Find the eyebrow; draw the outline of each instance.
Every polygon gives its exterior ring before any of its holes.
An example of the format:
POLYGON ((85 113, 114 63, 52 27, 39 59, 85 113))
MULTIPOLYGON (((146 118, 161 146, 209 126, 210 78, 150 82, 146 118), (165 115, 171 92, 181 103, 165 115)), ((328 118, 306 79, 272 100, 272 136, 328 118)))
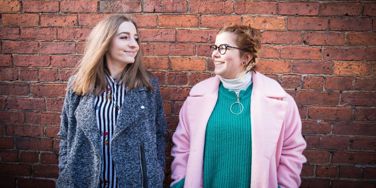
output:
MULTIPOLYGON (((121 32, 116 35, 126 34, 129 35, 131 34, 128 32, 121 32)), ((138 37, 138 34, 136 34, 134 35, 138 37)))

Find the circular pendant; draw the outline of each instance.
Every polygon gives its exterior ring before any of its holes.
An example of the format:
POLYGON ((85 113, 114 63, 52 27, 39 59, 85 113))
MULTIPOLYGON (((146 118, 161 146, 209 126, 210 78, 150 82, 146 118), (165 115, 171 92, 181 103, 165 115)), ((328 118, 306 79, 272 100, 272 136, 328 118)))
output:
POLYGON ((233 102, 235 103, 231 104, 230 108, 230 112, 236 115, 238 115, 242 113, 244 109, 244 105, 243 107, 242 103, 238 102, 233 102))

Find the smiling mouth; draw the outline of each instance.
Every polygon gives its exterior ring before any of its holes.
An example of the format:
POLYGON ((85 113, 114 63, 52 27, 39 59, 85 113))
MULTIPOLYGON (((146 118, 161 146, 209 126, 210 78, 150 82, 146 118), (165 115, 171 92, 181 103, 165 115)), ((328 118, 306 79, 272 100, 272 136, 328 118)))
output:
POLYGON ((221 61, 214 61, 215 66, 216 65, 223 64, 225 62, 221 61))

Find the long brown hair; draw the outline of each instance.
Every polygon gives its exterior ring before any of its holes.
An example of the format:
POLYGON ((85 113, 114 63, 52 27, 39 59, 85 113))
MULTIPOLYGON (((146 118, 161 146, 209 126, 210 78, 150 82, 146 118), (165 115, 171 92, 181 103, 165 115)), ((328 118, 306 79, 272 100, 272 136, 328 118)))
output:
MULTIPOLYGON (((116 33, 120 25, 124 22, 129 22, 133 23, 138 31, 136 23, 129 18, 123 15, 115 15, 108 17, 98 23, 91 31, 87 39, 84 54, 77 67, 74 75, 73 90, 77 95, 84 95, 92 93, 98 95, 106 89, 108 83, 105 78, 106 66, 105 59, 105 55, 108 51, 112 40, 116 33)), ((149 90, 153 89, 150 82, 150 74, 144 67, 141 61, 141 51, 140 49, 135 58, 135 62, 127 65, 121 74, 121 79, 123 83, 128 89, 132 89, 140 87, 145 87, 149 90)), ((140 40, 138 40, 138 44, 140 45, 140 40)))
POLYGON ((256 62, 257 54, 260 48, 261 44, 260 39, 261 39, 259 30, 255 29, 250 26, 242 25, 232 25, 228 26, 225 26, 217 33, 228 32, 232 33, 236 35, 236 45, 241 49, 240 53, 241 57, 244 53, 249 53, 252 55, 252 59, 248 62, 244 64, 244 66, 245 70, 249 71, 254 70, 256 66, 256 62))

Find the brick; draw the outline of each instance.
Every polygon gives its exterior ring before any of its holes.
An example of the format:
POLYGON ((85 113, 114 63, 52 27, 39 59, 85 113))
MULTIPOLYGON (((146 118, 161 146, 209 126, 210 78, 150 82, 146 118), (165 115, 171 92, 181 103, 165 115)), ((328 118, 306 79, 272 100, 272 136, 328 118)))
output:
POLYGON ((68 81, 69 77, 70 77, 74 74, 74 70, 72 69, 60 69, 59 72, 59 80, 62 81, 68 81))
POLYGON ((376 93, 374 92, 360 92, 357 91, 353 92, 346 92, 342 94, 341 101, 342 104, 347 104, 363 106, 369 106, 376 105, 376 93))
POLYGON ((78 22, 80 26, 94 27, 98 22, 107 17, 111 15, 108 14, 79 14, 78 17, 78 22))
POLYGON ((319 120, 325 120, 344 121, 348 121, 352 119, 352 109, 347 107, 311 107, 309 108, 308 109, 308 115, 310 119, 319 120))
POLYGON ((81 55, 83 55, 85 48, 85 42, 76 42, 76 54, 81 55))
POLYGON ((41 22, 40 20, 41 26, 55 27, 74 26, 78 25, 77 20, 77 16, 75 15, 58 15, 53 14, 49 15, 41 15, 41 22))
POLYGON ((370 137, 351 137, 350 140, 350 145, 349 145, 351 150, 374 150, 376 144, 376 140, 374 138, 370 137))
POLYGON ((325 86, 326 89, 333 90, 351 90, 352 88, 353 78, 351 77, 326 77, 325 86))
POLYGON ((30 176, 31 174, 31 166, 26 164, 0 164, 0 174, 8 176, 30 176))
POLYGON ((333 180, 332 185, 333 188, 351 188, 355 187, 370 188, 374 187, 374 182, 372 181, 365 182, 363 181, 344 180, 333 180))
POLYGON ((55 185, 55 181, 51 180, 43 179, 29 179, 17 178, 17 180, 19 187, 27 188, 44 187, 54 187, 55 185))
POLYGON ((12 109, 31 110, 39 110, 44 111, 45 109, 45 102, 43 98, 8 98, 7 103, 8 103, 7 108, 12 109))
POLYGON ((62 97, 65 95, 65 91, 66 85, 64 84, 33 84, 31 87, 31 93, 33 97, 62 97))
POLYGON ((319 45, 319 46, 323 45, 328 46, 335 45, 337 46, 346 44, 345 43, 345 35, 344 33, 332 32, 323 32, 318 31, 314 32, 308 32, 303 34, 303 39, 305 44, 312 45, 319 45))
POLYGON ((172 70, 179 71, 188 70, 201 71, 205 70, 206 66, 206 62, 205 59, 201 58, 183 57, 170 57, 171 65, 172 70))
POLYGON ((39 69, 39 71, 38 80, 41 81, 45 82, 52 81, 57 81, 58 79, 58 74, 57 69, 39 69))
POLYGON ((361 178, 362 174, 362 169, 357 167, 347 166, 340 166, 339 169, 339 177, 344 178, 361 178))
POLYGON ((147 56, 143 58, 143 64, 145 64, 145 67, 149 69, 158 70, 158 69, 163 70, 167 70, 168 68, 168 61, 169 63, 168 57, 151 56, 147 56))
POLYGON ((194 44, 186 43, 173 43, 175 44, 170 44, 169 49, 169 55, 172 56, 191 56, 195 55, 195 46, 194 44))
POLYGON ((28 54, 33 53, 37 53, 39 48, 38 43, 39 42, 27 41, 3 41, 2 44, 2 52, 5 53, 23 53, 28 54))
POLYGON ((167 1, 161 0, 144 0, 143 7, 143 12, 167 12, 178 13, 182 13, 186 12, 188 7, 187 2, 188 1, 174 0, 167 1))
POLYGON ((2 25, 5 26, 18 26, 23 27, 38 26, 39 19, 39 15, 35 14, 2 14, 2 25))
POLYGON ((374 168, 370 167, 366 167, 365 169, 364 167, 364 174, 363 176, 364 178, 373 179, 376 177, 376 168, 372 167, 374 168))
POLYGON ((56 112, 54 113, 50 112, 48 113, 42 113, 41 116, 41 125, 50 125, 48 126, 60 125, 60 113, 56 113, 56 112))
POLYGON ((21 55, 16 55, 12 58, 14 58, 14 62, 15 66, 24 67, 42 67, 49 66, 50 64, 50 60, 49 56, 43 56, 25 55, 19 56, 21 55))
POLYGON ((133 20, 138 24, 136 25, 140 28, 155 28, 157 25, 157 15, 133 15, 133 20))
POLYGON ((57 32, 55 28, 21 28, 21 33, 20 38, 25 39, 41 40, 48 41, 56 40, 57 32))
POLYGON ((305 149, 318 149, 320 145, 320 138, 319 136, 315 136, 305 135, 304 138, 307 143, 307 148, 305 149))
POLYGON ((287 23, 288 26, 286 27, 290 30, 327 30, 328 28, 328 20, 327 18, 315 17, 289 17, 287 23))
POLYGON ((291 3, 289 2, 283 3, 283 2, 278 4, 278 13, 282 15, 318 15, 319 9, 319 3, 300 2, 296 2, 291 3))
POLYGON ((344 135, 349 135, 353 136, 358 135, 367 136, 374 136, 376 129, 374 125, 368 123, 354 122, 338 122, 334 124, 333 129, 333 134, 344 135))
POLYGON ((303 87, 305 89, 313 89, 322 91, 323 89, 324 82, 324 78, 323 77, 313 76, 306 76, 305 78, 304 76, 303 87))
POLYGON ((46 98, 46 111, 53 111, 60 112, 62 108, 63 104, 63 98, 46 98))
POLYGON ((140 1, 128 0, 120 0, 118 1, 100 1, 99 4, 99 10, 100 12, 109 13, 125 13, 123 12, 130 13, 141 12, 141 3, 140 1))
POLYGON ((320 5, 320 9, 319 14, 323 16, 355 16, 360 15, 362 9, 362 5, 359 3, 321 3, 320 5))
POLYGON ((30 91, 29 86, 29 84, 23 83, 0 83, 0 95, 7 95, 20 96, 29 95, 30 91))
POLYGON ((171 41, 175 41, 175 30, 171 29, 140 29, 139 31, 140 35, 140 39, 141 37, 143 41, 164 41, 162 42, 171 41))
POLYGON ((167 83, 165 84, 172 85, 186 85, 188 84, 188 80, 187 73, 181 72, 168 72, 167 75, 167 83))
POLYGON ((320 120, 303 120, 303 124, 302 128, 303 130, 303 134, 326 134, 331 132, 331 128, 332 129, 330 124, 324 121, 320 120))
POLYGON ((308 59, 317 60, 322 58, 321 55, 321 48, 315 47, 296 46, 287 46, 281 48, 281 56, 282 58, 291 59, 308 59))
POLYGON ((25 112, 25 119, 24 123, 27 124, 32 124, 36 125, 40 124, 41 119, 40 114, 40 112, 25 112))
POLYGON ((367 107, 363 108, 359 107, 360 108, 356 108, 354 113, 355 119, 355 120, 364 121, 376 121, 376 109, 371 107, 367 107))
POLYGON ((186 27, 197 27, 199 22, 198 19, 198 17, 194 15, 160 15, 158 18, 158 25, 161 27, 177 28, 186 27))
POLYGON ((345 136, 321 136, 320 139, 320 143, 319 148, 323 149, 334 150, 338 151, 341 150, 347 150, 349 146, 349 137, 345 136))
MULTIPOLYGON (((189 93, 189 88, 175 87, 162 87, 161 90, 161 95, 163 96, 168 96, 168 99, 173 101, 178 100, 182 101, 185 100, 189 93)), ((163 97, 165 98, 167 97, 163 97)))
POLYGON ((286 32, 270 31, 266 31, 262 33, 262 43, 273 44, 301 44, 303 40, 300 32, 286 32))
POLYGON ((372 46, 376 45, 376 35, 375 33, 363 32, 349 32, 347 35, 348 44, 353 45, 368 46, 372 46))
POLYGON ((78 0, 74 1, 69 0, 65 0, 60 2, 60 11, 63 12, 76 12, 80 13, 87 12, 96 12, 97 10, 97 1, 78 0))
POLYGON ((15 140, 11 137, 0 137, 0 148, 3 149, 13 149, 14 147, 14 141, 12 140, 15 140))
POLYGON ((24 81, 38 81, 38 70, 36 69, 20 69, 19 72, 19 80, 24 81))
POLYGON ((327 47, 329 48, 324 48, 323 53, 324 58, 330 60, 344 60, 348 61, 367 60, 376 60, 376 48, 367 48, 353 47, 349 48, 331 47, 327 47))
POLYGON ((30 163, 38 162, 39 158, 38 160, 38 152, 35 152, 31 151, 33 152, 27 151, 21 151, 20 153, 20 157, 19 157, 21 162, 25 162, 30 163))
POLYGON ((43 135, 43 128, 39 126, 16 126, 15 129, 15 136, 24 136, 35 137, 39 137, 43 135))
POLYGON ((294 89, 301 88, 302 83, 302 79, 301 76, 291 75, 285 75, 287 76, 282 76, 281 79, 281 84, 283 88, 290 89, 294 89))
POLYGON ((372 65, 367 63, 354 61, 335 61, 334 64, 333 70, 335 75, 344 76, 364 76, 369 75, 373 72, 371 72, 372 68, 372 65))
POLYGON ((90 29, 86 28, 59 28, 57 31, 57 39, 67 41, 85 41, 85 40, 88 36, 90 32, 90 29))
POLYGON ((200 21, 200 27, 213 28, 221 28, 227 25, 229 25, 229 23, 234 24, 241 24, 241 17, 239 16, 232 16, 234 15, 228 16, 210 15, 202 15, 200 21))
POLYGON ((0 57, 0 67, 7 67, 12 65, 12 57, 11 55, 7 55, 1 54, 0 57))
POLYGON ((315 91, 298 91, 295 98, 298 104, 305 105, 313 104, 324 105, 337 105, 339 102, 339 93, 332 92, 328 93, 319 93, 315 91))
POLYGON ((304 157, 305 155, 308 161, 308 164, 325 164, 329 163, 330 155, 331 154, 327 151, 323 150, 305 150, 303 153, 304 157))
POLYGON ((50 139, 33 138, 25 137, 17 137, 16 140, 16 145, 17 149, 37 150, 50 151, 52 150, 52 140, 50 139))
POLYGON ((147 56, 160 56, 164 55, 165 56, 169 55, 169 49, 170 45, 166 43, 143 43, 142 45, 141 43, 142 50, 144 55, 147 56))
POLYGON ((76 66, 79 61, 81 57, 82 56, 74 55, 54 55, 52 56, 51 57, 51 65, 52 67, 63 68, 72 68, 76 66))
POLYGON ((33 177, 44 177, 53 178, 57 178, 59 170, 58 169, 57 165, 34 165, 33 168, 33 177))
POLYGON ((319 177, 336 177, 337 175, 338 167, 334 166, 317 166, 316 171, 316 176, 319 177))
POLYGON ((288 61, 280 60, 272 60, 260 59, 257 63, 257 70, 263 73, 287 73, 291 72, 291 66, 289 62, 288 61))
POLYGON ((331 18, 329 22, 329 28, 330 30, 349 31, 368 31, 372 30, 372 20, 371 18, 367 18, 349 17, 343 17, 339 18, 331 18))
POLYGON ((337 163, 356 164, 373 164, 376 162, 376 158, 374 157, 375 153, 376 152, 363 152, 359 151, 355 152, 351 152, 337 151, 339 152, 334 152, 332 160, 332 163, 337 163))
POLYGON ((41 154, 41 163, 44 164, 57 164, 58 162, 58 156, 54 153, 48 153, 44 152, 42 153, 41 154))
POLYGON ((199 42, 214 43, 216 34, 217 34, 217 31, 213 30, 177 30, 176 35, 176 40, 179 42, 199 42))
POLYGON ((0 151, 0 160, 3 162, 16 162, 18 159, 17 155, 17 151, 0 151))
POLYGON ((305 177, 309 176, 313 176, 314 174, 314 166, 312 165, 303 164, 303 168, 301 174, 301 176, 305 177))
POLYGON ((199 82, 208 78, 211 77, 211 74, 207 73, 198 72, 200 73, 193 73, 193 72, 189 74, 188 77, 188 84, 189 86, 193 86, 199 82))
POLYGON ((214 0, 200 1, 202 0, 191 0, 190 3, 190 13, 195 14, 199 13, 208 14, 228 14, 233 13, 233 9, 234 9, 232 1, 214 0))
POLYGON ((376 4, 364 4, 364 8, 363 15, 368 16, 376 16, 376 4))
POLYGON ((20 37, 20 29, 18 28, 9 28, 1 27, 0 30, 0 39, 19 39, 20 37))
POLYGON ((201 56, 210 57, 212 53, 211 48, 210 50, 210 45, 208 44, 197 44, 196 47, 196 54, 197 56, 201 56))
MULTIPOLYGON (((11 112, 7 111, 1 112, 0 110, 0 117, 1 117, 0 121, 3 125, 7 125, 20 124, 24 122, 24 113, 22 112, 11 112)), ((15 134, 11 132, 9 135, 15 134)))
POLYGON ((259 16, 257 17, 243 16, 243 23, 241 24, 250 25, 256 29, 265 30, 285 30, 286 28, 286 18, 284 17, 279 16, 267 17, 263 17, 259 16))
POLYGON ((240 1, 235 1, 234 4, 234 10, 236 14, 276 14, 277 12, 277 3, 273 2, 252 2, 244 1, 246 2, 240 1))
POLYGON ((166 86, 166 76, 167 72, 162 72, 152 71, 151 73, 156 77, 158 78, 160 85, 164 86, 165 84, 166 86))
POLYGON ((39 52, 43 54, 65 54, 74 53, 75 51, 75 43, 73 42, 41 42, 40 46, 41 44, 40 50, 39 52))
POLYGON ((45 128, 45 136, 52 138, 58 138, 58 133, 60 129, 59 126, 55 126, 53 127, 49 127, 45 128))
POLYGON ((328 179, 320 179, 314 178, 316 179, 302 179, 302 181, 301 188, 305 188, 322 187, 330 187, 330 180, 328 179))
POLYGON ((21 6, 19 1, 5 0, 1 0, 0 3, 0 13, 15 13, 20 11, 20 8, 21 6))
POLYGON ((37 13, 44 12, 58 12, 59 10, 59 2, 55 1, 23 1, 23 11, 26 12, 33 12, 37 13))
POLYGON ((280 48, 275 46, 269 45, 263 45, 261 49, 258 54, 258 57, 263 58, 280 58, 280 48))
POLYGON ((3 81, 13 81, 17 79, 17 70, 13 68, 4 68, 0 69, 0 80, 3 81))

